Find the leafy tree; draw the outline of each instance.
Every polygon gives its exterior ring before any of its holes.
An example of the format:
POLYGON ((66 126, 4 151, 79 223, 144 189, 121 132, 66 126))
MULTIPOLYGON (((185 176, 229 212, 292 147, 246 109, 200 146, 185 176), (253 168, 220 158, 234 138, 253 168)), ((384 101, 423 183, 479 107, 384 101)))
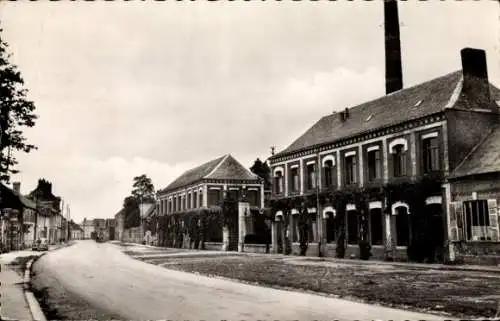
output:
POLYGON ((154 186, 152 182, 151 178, 147 177, 148 176, 144 174, 133 178, 134 182, 133 186, 132 195, 134 197, 140 202, 155 202, 155 193, 154 186))
POLYGON ((253 173, 257 175, 264 180, 264 189, 268 190, 271 186, 271 172, 270 168, 267 163, 268 162, 262 162, 258 157, 250 169, 253 173))
POLYGON ((141 220, 140 216, 139 203, 136 197, 132 196, 129 196, 124 199, 124 205, 123 203, 124 211, 124 228, 127 228, 136 227, 140 225, 140 220, 141 220))
MULTIPOLYGON (((8 62, 11 55, 8 51, 8 44, 0 38, 0 181, 9 182, 11 174, 15 174, 20 172, 14 168, 18 163, 15 157, 11 156, 11 151, 22 151, 28 153, 37 147, 28 143, 22 130, 23 127, 34 127, 37 117, 34 113, 35 109, 34 103, 26 98, 27 94, 27 90, 23 88, 24 81, 16 66, 8 62)), ((0 35, 2 30, 0 27, 0 35)))
POLYGON ((124 217, 124 227, 127 228, 139 226, 141 222, 140 211, 139 204, 146 202, 155 202, 155 195, 154 186, 151 179, 144 174, 143 175, 137 176, 133 178, 133 188, 130 196, 125 198, 123 206, 125 210, 124 217))

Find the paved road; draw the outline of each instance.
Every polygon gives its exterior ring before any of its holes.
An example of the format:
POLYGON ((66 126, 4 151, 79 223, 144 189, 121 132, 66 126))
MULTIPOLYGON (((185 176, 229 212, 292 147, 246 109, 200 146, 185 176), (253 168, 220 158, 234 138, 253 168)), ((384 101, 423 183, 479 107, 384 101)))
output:
POLYGON ((96 243, 92 241, 80 241, 75 245, 49 253, 41 258, 35 265, 35 271, 43 270, 49 271, 68 289, 77 294, 94 306, 103 310, 120 315, 127 319, 141 320, 148 319, 233 320, 349 320, 372 320, 377 319, 390 320, 444 320, 445 318, 364 304, 303 293, 284 291, 210 278, 198 275, 170 270, 135 260, 122 253, 117 245, 106 243, 96 243))

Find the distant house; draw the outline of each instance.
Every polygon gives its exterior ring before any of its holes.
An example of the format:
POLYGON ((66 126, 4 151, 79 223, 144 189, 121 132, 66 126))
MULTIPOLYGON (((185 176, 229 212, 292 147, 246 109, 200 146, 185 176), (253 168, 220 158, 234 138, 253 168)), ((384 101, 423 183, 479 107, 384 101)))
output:
POLYGON ((60 213, 61 198, 52 194, 52 184, 44 179, 40 179, 37 186, 33 191, 29 193, 28 197, 36 203, 39 216, 37 220, 37 231, 41 231, 39 237, 48 239, 50 244, 55 244, 61 239, 62 217, 60 213))
POLYGON ((82 221, 81 226, 83 230, 83 238, 86 239, 91 239, 94 234, 96 231, 94 220, 89 220, 86 218, 84 218, 83 223, 82 221))
POLYGON ((23 196, 20 192, 20 184, 15 182, 13 190, 0 183, 0 252, 23 249, 24 247, 31 246, 35 236, 35 225, 33 221, 36 219, 36 204, 29 199, 23 196))
POLYGON ((115 226, 116 224, 115 231, 115 237, 114 239, 119 241, 123 241, 124 225, 124 221, 125 209, 123 208, 116 214, 115 215, 115 226))
POLYGON ((84 232, 82 228, 72 220, 69 223, 71 236, 69 237, 73 240, 82 240, 84 237, 84 232))

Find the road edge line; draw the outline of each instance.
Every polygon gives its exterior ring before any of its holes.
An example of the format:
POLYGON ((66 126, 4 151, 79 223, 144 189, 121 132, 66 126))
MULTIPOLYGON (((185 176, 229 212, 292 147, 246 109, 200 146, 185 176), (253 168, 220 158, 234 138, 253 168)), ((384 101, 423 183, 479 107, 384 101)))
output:
POLYGON ((35 259, 31 259, 27 264, 25 271, 24 280, 24 293, 26 302, 27 302, 32 316, 35 321, 48 321, 42 310, 38 301, 30 289, 31 277, 31 272, 32 266, 34 262, 45 254, 45 252, 35 259))

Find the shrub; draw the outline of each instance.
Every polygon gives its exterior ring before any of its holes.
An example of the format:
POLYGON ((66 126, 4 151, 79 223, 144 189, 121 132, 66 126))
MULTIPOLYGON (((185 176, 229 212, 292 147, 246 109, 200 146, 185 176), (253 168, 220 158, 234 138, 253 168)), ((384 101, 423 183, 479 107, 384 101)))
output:
POLYGON ((360 259, 365 260, 369 260, 369 259, 372 255, 371 250, 371 246, 369 242, 365 241, 360 241, 359 244, 360 255, 360 259))

